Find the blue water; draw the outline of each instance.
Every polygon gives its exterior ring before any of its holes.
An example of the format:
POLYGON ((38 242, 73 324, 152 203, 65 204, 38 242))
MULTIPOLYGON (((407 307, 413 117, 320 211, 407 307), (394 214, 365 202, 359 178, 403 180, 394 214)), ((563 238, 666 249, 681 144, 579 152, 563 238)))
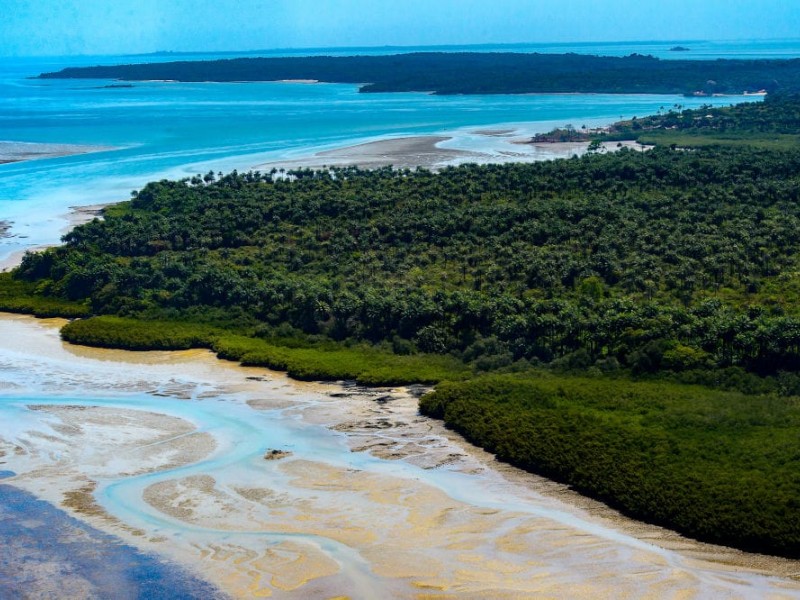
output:
MULTIPOLYGON (((471 128, 504 125, 525 133, 543 131, 559 125, 593 126, 636 115, 640 116, 679 104, 685 107, 742 101, 740 97, 692 99, 675 96, 600 95, 435 96, 419 93, 385 94, 359 94, 355 85, 278 83, 225 84, 137 83, 131 88, 104 88, 108 80, 36 80, 29 77, 70 66, 258 55, 383 53, 434 49, 430 48, 351 49, 329 50, 263 51, 254 53, 0 59, 0 141, 70 144, 113 147, 111 151, 0 165, 0 220, 13 222, 12 237, 0 241, 0 259, 31 246, 56 243, 67 225, 63 217, 71 206, 120 201, 149 180, 233 169, 246 170, 264 162, 309 155, 319 150, 393 136, 443 133, 459 137, 471 128)), ((537 45, 450 47, 446 50, 569 52, 618 55, 634 52, 679 58, 800 57, 800 39, 764 42, 654 42, 618 44, 537 45), (678 43, 691 47, 691 52, 669 52, 669 47, 678 43)))
POLYGON ((28 493, 8 485, 0 485, 0 570, 0 598, 113 598, 123 600, 221 599, 225 596, 213 586, 188 573, 183 569, 121 543, 115 538, 90 527, 28 493))
MULTIPOLYGON (((426 46, 345 47, 329 48, 269 49, 208 54, 200 52, 172 53, 160 53, 141 55, 123 55, 124 62, 161 62, 177 60, 192 60, 254 56, 298 56, 319 55, 338 56, 361 55, 382 55, 409 52, 482 52, 571 53, 611 56, 625 56, 636 53, 668 59, 690 59, 697 60, 767 58, 785 59, 800 57, 800 38, 780 39, 728 40, 674 40, 607 42, 582 42, 534 43, 426 46), (688 47, 690 51, 677 53, 670 50, 674 46, 688 47)), ((119 57, 85 57, 85 64, 117 64, 119 57)))

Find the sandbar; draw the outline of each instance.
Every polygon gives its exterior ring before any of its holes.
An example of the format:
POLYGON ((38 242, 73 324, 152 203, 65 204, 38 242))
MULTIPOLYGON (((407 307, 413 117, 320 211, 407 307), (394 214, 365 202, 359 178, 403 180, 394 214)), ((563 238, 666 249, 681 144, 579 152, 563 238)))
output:
POLYGON ((458 158, 467 159, 471 153, 441 148, 437 145, 452 138, 445 136, 414 136, 388 139, 368 142, 351 146, 318 152, 310 156, 294 159, 269 162, 257 166, 257 170, 269 170, 273 168, 292 170, 292 169, 355 166, 366 169, 371 169, 389 166, 412 169, 418 167, 431 169, 458 158))
POLYGON ((28 142, 8 141, 0 141, 0 164, 4 164, 24 161, 45 159, 112 150, 116 149, 108 146, 97 146, 28 142))
MULTIPOLYGON (((522 136, 516 129, 480 129, 469 132, 473 140, 468 149, 451 148, 445 146, 455 138, 447 135, 429 135, 392 138, 367 142, 319 152, 310 155, 259 164, 253 168, 260 171, 278 170, 313 169, 354 166, 365 169, 372 169, 390 166, 399 169, 409 169, 422 168, 436 171, 446 167, 467 163, 486 164, 498 164, 518 162, 535 162, 582 156, 588 152, 589 142, 530 143, 530 136, 522 136)), ((602 143, 599 153, 613 152, 625 148, 640 150, 642 146, 630 141, 602 143)))

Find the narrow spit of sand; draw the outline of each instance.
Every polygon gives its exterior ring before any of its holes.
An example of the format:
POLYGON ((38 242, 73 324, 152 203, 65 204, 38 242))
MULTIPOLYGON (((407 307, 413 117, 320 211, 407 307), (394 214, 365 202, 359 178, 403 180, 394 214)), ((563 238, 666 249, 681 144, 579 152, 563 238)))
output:
POLYGON ((113 147, 99 146, 44 143, 8 141, 0 141, 0 164, 3 164, 60 157, 113 150, 113 147))
POLYGON ((355 166, 366 169, 371 169, 389 166, 412 169, 418 167, 431 169, 455 159, 468 159, 471 153, 437 147, 439 143, 453 139, 446 136, 417 136, 381 140, 319 152, 310 156, 294 159, 268 162, 257 166, 257 170, 266 171, 275 168, 292 169, 355 166))

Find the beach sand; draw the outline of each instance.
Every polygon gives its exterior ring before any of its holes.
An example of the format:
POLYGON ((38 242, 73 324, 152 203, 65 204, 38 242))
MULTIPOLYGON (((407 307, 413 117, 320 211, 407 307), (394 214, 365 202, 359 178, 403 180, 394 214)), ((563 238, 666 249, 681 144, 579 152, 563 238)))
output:
POLYGON ((104 146, 96 146, 61 144, 7 141, 0 141, 0 164, 4 164, 32 160, 37 160, 112 150, 116 148, 104 146))
MULTIPOLYGON (((524 144, 530 147, 545 160, 559 158, 567 158, 573 156, 582 156, 588 152, 589 142, 540 142, 520 141, 518 140, 513 143, 520 144, 524 144)), ((606 153, 618 151, 624 148, 637 151, 650 150, 652 146, 641 145, 634 141, 627 140, 616 142, 602 142, 599 152, 606 153)))
MULTIPOLYGON (((366 169, 392 166, 399 169, 406 168, 413 169, 418 167, 434 170, 466 163, 487 164, 491 163, 534 162, 586 155, 589 146, 588 142, 542 143, 531 144, 529 136, 522 136, 512 129, 483 129, 470 132, 474 142, 466 149, 447 148, 446 144, 455 138, 448 136, 422 136, 391 138, 329 150, 289 160, 281 160, 255 165, 254 170, 267 171, 274 169, 294 170, 293 169, 355 166, 366 169)), ((641 147, 633 142, 609 142, 603 144, 601 152, 614 152, 624 147, 636 149, 641 147)))
POLYGON ((502 464, 417 411, 418 387, 367 389, 347 384, 299 383, 266 369, 243 368, 203 350, 140 353, 69 346, 58 339, 59 321, 6 315, 0 317, 0 386, 6 397, 46 397, 14 407, 0 401, 0 469, 18 474, 4 480, 58 506, 74 516, 152 555, 161 555, 186 566, 234 597, 311 598, 532 598, 799 597, 798 562, 753 555, 693 542, 668 531, 635 522, 562 486, 502 464), (269 448, 287 452, 280 460, 264 460, 269 448), (26 339, 24 349, 13 341, 26 339))
POLYGON ((380 140, 316 153, 310 156, 286 161, 276 161, 259 165, 255 168, 262 171, 267 171, 273 168, 289 170, 303 168, 319 169, 325 167, 357 166, 361 168, 368 169, 390 166, 397 168, 414 168, 419 167, 431 169, 455 159, 466 159, 470 157, 470 153, 440 148, 438 144, 452 138, 442 136, 418 136, 380 140))

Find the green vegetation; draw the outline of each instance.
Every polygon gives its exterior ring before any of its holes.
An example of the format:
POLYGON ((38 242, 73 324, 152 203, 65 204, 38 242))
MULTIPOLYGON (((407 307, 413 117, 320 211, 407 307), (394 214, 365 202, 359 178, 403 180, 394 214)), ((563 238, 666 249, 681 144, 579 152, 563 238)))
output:
POLYGON ((72 318, 88 316, 91 312, 88 303, 84 301, 71 301, 60 298, 43 296, 37 293, 37 288, 36 284, 12 278, 11 273, 0 273, 0 311, 28 314, 43 318, 50 317, 61 317, 72 318))
POLYGON ((800 367, 800 263, 799 152, 713 147, 689 151, 660 147, 646 153, 629 151, 549 163, 456 167, 442 172, 344 169, 293 172, 288 175, 246 173, 149 184, 128 203, 66 235, 65 246, 26 256, 14 277, 36 285, 37 297, 89 303, 96 314, 199 323, 258 337, 362 343, 400 355, 447 354, 468 364, 477 372, 545 363, 571 368, 630 369, 637 373, 739 367, 766 376, 800 367))
POLYGON ((476 444, 497 454, 499 459, 567 483, 638 518, 661 524, 697 538, 751 550, 793 556, 800 556, 800 409, 796 398, 756 397, 686 385, 642 383, 597 378, 557 377, 545 373, 533 375, 489 376, 462 383, 444 383, 421 400, 422 412, 438 418, 476 444))
POLYGON ((650 133, 639 135, 637 141, 645 145, 672 145, 684 148, 707 146, 744 146, 754 148, 777 150, 792 150, 800 147, 800 135, 774 134, 716 134, 712 133, 704 134, 696 134, 677 132, 655 131, 650 133))
POLYGON ((0 305, 69 316, 96 315, 65 326, 63 338, 77 343, 134 349, 206 347, 224 358, 285 370, 299 379, 353 379, 370 384, 440 383, 421 407, 505 460, 563 480, 630 513, 707 540, 792 556, 800 555, 798 398, 800 384, 800 149, 790 141, 800 134, 800 98, 775 96, 765 102, 724 109, 678 110, 619 125, 616 133, 738 140, 735 144, 709 144, 694 148, 660 145, 647 152, 626 151, 537 164, 467 165, 441 171, 340 168, 330 170, 232 174, 151 183, 105 215, 68 233, 63 246, 27 255, 12 276, 0 277, 0 305), (781 144, 763 146, 769 135, 781 144))
POLYGON ((71 322, 62 329, 62 338, 73 343, 93 346, 137 350, 179 350, 193 348, 210 348, 221 358, 238 361, 247 366, 259 366, 286 371, 291 377, 301 380, 353 380, 366 385, 395 385, 407 383, 436 383, 445 379, 454 380, 462 379, 468 374, 463 364, 452 357, 420 354, 409 356, 402 356, 367 345, 346 346, 332 341, 312 343, 289 339, 266 340, 237 334, 227 330, 194 323, 170 321, 154 321, 105 316, 71 322))
POLYGON ((766 102, 746 103, 726 108, 702 107, 698 110, 687 110, 677 103, 668 109, 664 108, 656 115, 615 123, 607 132, 591 135, 582 132, 584 139, 611 140, 636 140, 640 143, 683 147, 724 146, 749 147, 776 150, 795 150, 800 142, 800 105, 790 97, 770 96, 766 102))
POLYGON ((712 94, 717 93, 740 94, 746 91, 800 90, 800 60, 664 60, 636 54, 625 57, 608 57, 571 54, 474 53, 411 53, 387 56, 243 58, 209 61, 193 61, 70 68, 58 72, 41 74, 41 78, 85 78, 96 79, 204 81, 228 82, 308 79, 328 82, 363 84, 361 92, 433 91, 442 94, 547 93, 605 93, 712 94))

